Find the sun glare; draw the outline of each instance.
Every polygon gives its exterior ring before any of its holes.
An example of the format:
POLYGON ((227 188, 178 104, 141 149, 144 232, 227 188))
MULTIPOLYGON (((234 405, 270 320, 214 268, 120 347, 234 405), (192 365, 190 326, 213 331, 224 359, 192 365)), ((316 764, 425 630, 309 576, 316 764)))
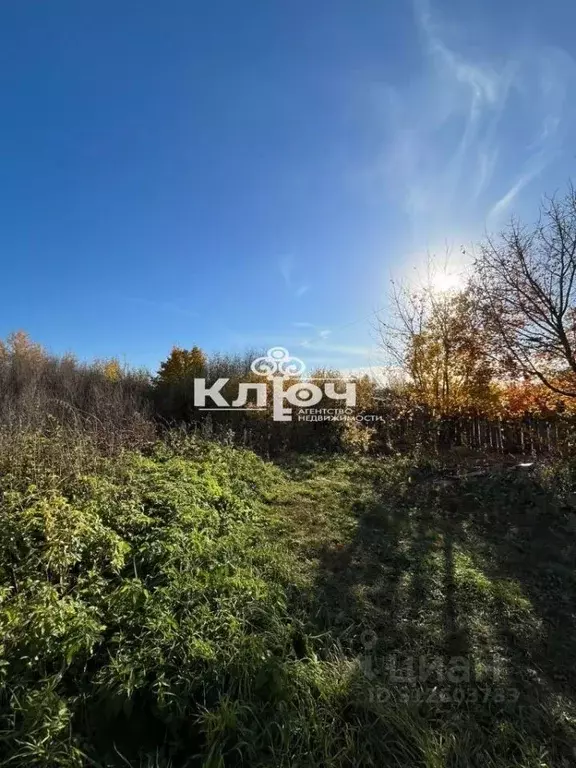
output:
POLYGON ((459 290, 463 285, 462 276, 455 272, 440 271, 433 275, 432 274, 431 282, 433 290, 439 293, 446 293, 459 290))

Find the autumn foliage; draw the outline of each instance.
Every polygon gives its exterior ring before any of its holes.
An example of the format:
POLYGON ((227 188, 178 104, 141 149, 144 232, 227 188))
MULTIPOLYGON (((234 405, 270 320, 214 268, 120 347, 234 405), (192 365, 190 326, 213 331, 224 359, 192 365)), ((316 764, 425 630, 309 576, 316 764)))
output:
POLYGON ((161 363, 157 378, 158 384, 163 384, 176 383, 186 378, 203 377, 206 367, 206 357, 199 347, 195 346, 188 350, 175 346, 166 360, 161 363))

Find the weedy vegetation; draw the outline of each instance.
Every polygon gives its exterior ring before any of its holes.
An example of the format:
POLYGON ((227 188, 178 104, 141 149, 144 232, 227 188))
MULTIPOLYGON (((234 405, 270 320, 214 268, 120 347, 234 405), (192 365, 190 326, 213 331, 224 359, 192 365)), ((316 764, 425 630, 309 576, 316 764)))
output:
POLYGON ((0 525, 0 760, 6 766, 155 766, 370 766, 536 768, 574 765, 576 742, 574 584, 576 529, 572 492, 575 468, 567 461, 518 471, 497 465, 482 474, 461 473, 418 455, 379 457, 294 457, 272 464, 247 451, 179 431, 135 449, 126 447, 110 455, 80 444, 78 461, 61 462, 62 433, 29 434, 2 450, 0 525))

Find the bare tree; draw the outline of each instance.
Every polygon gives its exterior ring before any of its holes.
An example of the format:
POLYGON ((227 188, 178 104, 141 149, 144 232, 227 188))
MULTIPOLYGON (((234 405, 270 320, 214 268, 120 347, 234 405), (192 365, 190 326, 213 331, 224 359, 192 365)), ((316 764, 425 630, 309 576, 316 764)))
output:
POLYGON ((427 405, 437 414, 471 409, 487 402, 490 396, 491 369, 486 351, 485 338, 474 296, 466 285, 456 289, 442 289, 433 259, 428 264, 428 279, 421 287, 393 284, 391 307, 387 318, 379 317, 380 348, 386 356, 386 363, 404 372, 407 382, 406 391, 412 394, 419 403, 427 405))
POLYGON ((572 185, 563 198, 549 198, 542 207, 539 222, 530 229, 516 220, 497 238, 488 238, 481 245, 475 258, 476 292, 484 308, 486 323, 497 343, 498 357, 507 370, 537 378, 552 391, 560 395, 576 397, 576 191, 572 185))

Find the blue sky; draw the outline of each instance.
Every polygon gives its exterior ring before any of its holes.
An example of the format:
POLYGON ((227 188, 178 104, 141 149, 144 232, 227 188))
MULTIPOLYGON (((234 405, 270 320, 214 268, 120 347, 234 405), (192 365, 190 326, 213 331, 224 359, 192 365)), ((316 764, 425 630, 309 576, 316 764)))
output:
POLYGON ((576 4, 568 0, 451 1, 363 0, 212 0, 114 0, 22 0, 2 3, 0 14, 1 169, 0 236, 4 280, 0 313, 0 336, 20 327, 55 352, 71 350, 85 358, 119 355, 134 364, 155 367, 174 344, 224 350, 284 345, 310 363, 355 368, 377 363, 371 314, 386 303, 389 277, 408 273, 425 259, 426 250, 456 252, 487 229, 497 230, 513 212, 531 219, 542 193, 560 189, 574 173, 576 122, 576 4))

